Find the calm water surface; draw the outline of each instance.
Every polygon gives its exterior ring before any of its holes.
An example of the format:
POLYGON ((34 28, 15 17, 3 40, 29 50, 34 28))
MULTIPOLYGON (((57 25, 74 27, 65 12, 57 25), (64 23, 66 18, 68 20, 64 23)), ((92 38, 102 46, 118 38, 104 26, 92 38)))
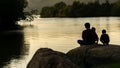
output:
MULTIPOLYGON (((13 45, 17 45, 19 46, 15 48, 11 48, 13 49, 9 51, 12 53, 3 56, 11 56, 4 59, 1 60, 3 60, 7 59, 6 61, 2 61, 4 66, 3 68, 26 68, 27 63, 28 63, 36 51, 37 49, 42 48, 46 48, 44 47, 51 48, 54 50, 60 51, 65 53, 74 48, 78 47, 80 45, 75 42, 79 39, 81 39, 81 34, 84 29, 84 23, 86 22, 90 22, 91 24, 91 26, 96 27, 96 31, 99 37, 100 37, 102 28, 103 29, 106 29, 108 34, 109 34, 110 38, 110 44, 115 44, 120 45, 120 18, 118 17, 100 17, 96 18, 45 18, 35 19, 35 20, 31 22, 31 25, 30 24, 30 22, 24 22, 26 23, 20 22, 19 21, 20 25, 25 26, 24 30, 23 31, 21 30, 9 32, 7 33, 9 37, 6 37, 13 40, 10 40, 14 43, 8 43, 8 44, 13 45), (5 63, 6 65, 4 65, 5 63)), ((1 44, 3 44, 2 42, 1 44)))

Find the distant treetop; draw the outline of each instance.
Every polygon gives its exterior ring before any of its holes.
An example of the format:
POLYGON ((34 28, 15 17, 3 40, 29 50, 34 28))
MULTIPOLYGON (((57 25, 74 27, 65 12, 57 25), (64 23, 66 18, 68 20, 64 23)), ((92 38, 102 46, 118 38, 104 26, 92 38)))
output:
POLYGON ((41 12, 40 13, 41 17, 98 17, 102 16, 100 17, 105 16, 103 17, 112 16, 120 16, 120 0, 114 3, 110 3, 108 2, 110 1, 106 0, 106 2, 101 4, 98 0, 96 0, 96 1, 92 3, 92 2, 85 4, 86 3, 82 3, 79 1, 74 1, 72 5, 67 5, 63 2, 56 3, 54 6, 49 7, 47 6, 42 8, 41 12))

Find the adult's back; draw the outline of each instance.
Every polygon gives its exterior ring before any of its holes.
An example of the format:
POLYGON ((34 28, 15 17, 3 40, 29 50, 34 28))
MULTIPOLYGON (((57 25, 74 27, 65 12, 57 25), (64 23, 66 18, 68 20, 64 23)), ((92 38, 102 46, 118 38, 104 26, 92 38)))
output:
POLYGON ((87 45, 90 44, 94 44, 95 42, 95 36, 94 32, 90 29, 86 29, 88 30, 84 30, 82 34, 82 37, 86 45, 87 43, 87 45))
POLYGON ((90 44, 94 44, 97 39, 98 41, 98 37, 96 33, 96 32, 91 29, 90 28, 90 23, 85 23, 85 28, 87 29, 82 32, 82 36, 84 43, 84 44, 89 45, 90 44))

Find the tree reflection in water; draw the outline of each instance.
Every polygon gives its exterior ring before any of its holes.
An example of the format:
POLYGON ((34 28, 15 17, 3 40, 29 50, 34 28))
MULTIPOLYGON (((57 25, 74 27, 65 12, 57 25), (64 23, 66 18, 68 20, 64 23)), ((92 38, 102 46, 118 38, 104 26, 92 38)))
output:
POLYGON ((28 48, 24 45, 24 36, 23 32, 16 31, 12 32, 14 31, 8 31, 6 32, 1 32, 0 35, 0 68, 1 68, 4 66, 8 64, 6 63, 10 63, 11 58, 12 59, 18 59, 22 58, 22 56, 26 54, 28 52, 28 48))

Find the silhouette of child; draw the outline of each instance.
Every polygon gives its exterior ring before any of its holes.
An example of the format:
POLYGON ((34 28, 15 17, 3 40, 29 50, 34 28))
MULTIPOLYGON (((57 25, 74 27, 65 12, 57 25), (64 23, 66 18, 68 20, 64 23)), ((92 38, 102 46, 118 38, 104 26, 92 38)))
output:
POLYGON ((99 39, 97 34, 96 33, 96 28, 94 27, 93 26, 91 30, 93 31, 94 35, 95 39, 94 37, 95 44, 98 44, 98 39, 99 39))
POLYGON ((104 45, 108 45, 110 40, 108 34, 106 34, 106 30, 104 28, 102 31, 102 36, 101 34, 100 40, 103 44, 104 45))

